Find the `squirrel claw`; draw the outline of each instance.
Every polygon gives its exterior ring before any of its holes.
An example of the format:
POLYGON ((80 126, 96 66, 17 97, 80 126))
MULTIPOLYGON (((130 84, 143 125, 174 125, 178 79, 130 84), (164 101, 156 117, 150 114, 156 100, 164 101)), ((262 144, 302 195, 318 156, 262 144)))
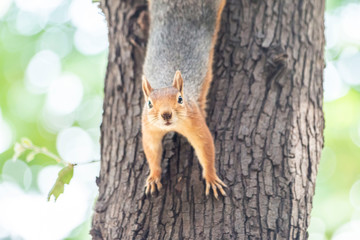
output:
POLYGON ((160 181, 160 178, 149 177, 147 180, 145 187, 145 193, 147 196, 150 192, 151 196, 156 190, 156 187, 159 192, 162 188, 162 185, 160 181))
POLYGON ((206 188, 205 192, 206 196, 208 196, 210 191, 210 188, 212 188, 214 196, 218 201, 218 193, 217 191, 218 189, 223 196, 227 196, 227 195, 223 188, 224 186, 226 189, 227 185, 220 180, 216 175, 215 178, 209 178, 212 180, 207 180, 210 179, 205 177, 206 184, 206 188))

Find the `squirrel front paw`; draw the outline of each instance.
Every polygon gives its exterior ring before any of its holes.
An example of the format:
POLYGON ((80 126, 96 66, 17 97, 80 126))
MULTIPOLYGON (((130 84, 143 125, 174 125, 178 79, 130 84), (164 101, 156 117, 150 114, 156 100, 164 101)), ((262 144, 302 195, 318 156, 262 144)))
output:
POLYGON ((212 188, 215 198, 218 199, 218 195, 217 190, 219 190, 223 196, 227 196, 226 193, 223 188, 224 186, 226 189, 227 185, 215 174, 213 175, 205 175, 204 177, 206 184, 206 189, 205 193, 207 197, 208 196, 210 191, 210 187, 212 188))
POLYGON ((162 185, 160 181, 161 177, 159 176, 149 176, 147 179, 145 187, 145 193, 148 194, 149 194, 149 191, 152 195, 155 191, 157 186, 157 190, 160 191, 162 187, 162 185))

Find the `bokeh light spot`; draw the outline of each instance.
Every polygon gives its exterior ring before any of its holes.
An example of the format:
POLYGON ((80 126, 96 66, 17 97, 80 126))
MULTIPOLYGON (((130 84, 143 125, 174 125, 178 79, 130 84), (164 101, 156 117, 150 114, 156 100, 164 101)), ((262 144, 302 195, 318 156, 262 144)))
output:
POLYGON ((324 71, 324 100, 327 101, 332 101, 337 99, 346 95, 349 90, 349 87, 344 84, 341 80, 341 79, 337 70, 332 62, 328 62, 324 71))
POLYGON ((42 240, 57 239, 64 239, 70 234, 71 230, 75 228, 89 217, 89 206, 86 204, 89 198, 95 198, 85 186, 74 181, 70 185, 66 185, 65 192, 67 193, 61 195, 56 202, 51 201, 47 202, 46 196, 32 192, 25 193, 15 185, 10 183, 0 183, 0 190, 1 194, 0 203, 0 209, 1 215, 0 220, 0 224, 6 231, 14 234, 13 239, 42 240))
POLYGON ((7 12, 10 6, 11 6, 12 0, 1 0, 0 3, 0 21, 2 17, 5 16, 5 15, 7 12))
POLYGON ((36 93, 43 93, 47 91, 51 84, 59 75, 61 71, 61 63, 58 55, 52 51, 48 50, 44 50, 39 52, 31 59, 29 64, 26 70, 26 85, 29 91, 36 93))
POLYGON ((349 41, 356 43, 360 41, 360 29, 359 25, 360 21, 360 4, 349 4, 342 9, 340 20, 341 18, 341 28, 342 28, 345 35, 344 37, 349 41))
POLYGON ((31 12, 35 12, 39 14, 47 14, 53 10, 58 6, 60 5, 63 0, 30 0, 32 1, 26 0, 15 0, 15 2, 18 8, 23 11, 31 12))
POLYGON ((64 115, 58 115, 53 113, 44 108, 41 114, 41 127, 43 127, 47 132, 56 133, 61 130, 72 126, 75 120, 75 114, 73 113, 68 114, 64 115))
POLYGON ((309 240, 324 240, 326 239, 325 236, 326 227, 324 221, 322 221, 322 219, 316 217, 312 217, 311 220, 310 225, 308 230, 309 234, 309 240))
POLYGON ((47 96, 46 103, 46 107, 48 111, 56 115, 63 115, 68 114, 74 111, 78 107, 81 102, 83 94, 83 86, 81 80, 75 74, 67 73, 53 81, 49 89, 47 96))
POLYGON ((19 11, 17 17, 16 22, 15 24, 17 32, 23 35, 27 35, 27 36, 36 34, 39 32, 46 26, 47 20, 46 16, 40 16, 32 13, 19 11))
POLYGON ((336 169, 336 156, 333 150, 327 146, 326 145, 322 151, 322 154, 320 162, 319 170, 317 178, 317 183, 321 183, 325 182, 331 178, 334 173, 336 169))
POLYGON ((32 181, 32 174, 30 169, 26 163, 20 160, 15 161, 15 162, 11 160, 7 160, 4 165, 3 167, 1 177, 2 175, 2 180, 4 180, 16 183, 21 187, 25 189, 29 189, 30 186, 32 181))
POLYGON ((355 209, 360 210, 360 180, 357 180, 352 186, 350 190, 350 201, 352 205, 355 209))
POLYGON ((81 30, 86 32, 95 34, 99 34, 103 33, 107 29, 105 17, 104 16, 97 4, 93 4, 90 0, 73 0, 71 4, 69 12, 70 12, 70 17, 72 22, 74 26, 81 30))
POLYGON ((72 40, 67 32, 64 31, 58 27, 47 28, 46 30, 41 37, 39 41, 39 46, 40 50, 50 50, 54 52, 59 56, 62 58, 66 56, 71 52, 72 48, 72 40))
POLYGON ((360 54, 358 51, 355 55, 355 52, 352 52, 352 54, 342 55, 337 63, 337 68, 339 72, 339 73, 344 81, 345 82, 350 85, 359 85, 360 83, 360 77, 359 79, 360 73, 360 69, 359 65, 360 59, 360 54))
POLYGON ((338 16, 335 16, 331 14, 326 13, 325 16, 325 29, 326 43, 326 47, 329 48, 335 47, 338 44, 339 40, 339 34, 340 26, 339 21, 340 21, 338 16))
POLYGON ((341 227, 336 230, 332 238, 332 240, 352 240, 359 239, 360 234, 360 230, 359 225, 360 227, 360 221, 352 221, 342 225, 341 227))
POLYGON ((93 55, 98 54, 107 49, 108 45, 107 37, 106 33, 104 34, 97 35, 83 31, 79 30, 77 30, 74 37, 74 43, 77 49, 82 53, 86 55, 93 55))
POLYGON ((81 127, 86 128, 90 128, 96 126, 100 126, 100 125, 102 118, 102 109, 103 101, 101 97, 97 96, 84 100, 81 104, 77 109, 76 114, 76 119, 79 123, 81 127))
POLYGON ((13 135, 10 127, 4 119, 3 121, 1 114, 1 110, 0 113, 0 154, 5 151, 11 146, 13 138, 13 135))
POLYGON ((97 5, 91 3, 91 1, 85 0, 74 0, 70 7, 70 14, 72 23, 78 28, 74 36, 74 43, 77 49, 82 53, 86 55, 90 55, 97 54, 103 51, 108 47, 107 32, 107 27, 104 15, 101 12, 97 5))
POLYGON ((56 144, 59 155, 66 161, 73 163, 79 163, 88 162, 93 160, 94 154, 94 147, 92 139, 86 131, 78 127, 72 127, 61 131, 58 135, 57 140, 57 144, 56 144))

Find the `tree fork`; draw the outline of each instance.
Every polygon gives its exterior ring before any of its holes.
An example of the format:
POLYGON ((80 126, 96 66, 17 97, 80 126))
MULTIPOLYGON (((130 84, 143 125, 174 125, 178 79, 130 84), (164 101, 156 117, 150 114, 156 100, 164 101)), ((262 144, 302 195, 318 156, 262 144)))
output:
POLYGON ((222 23, 214 58, 213 83, 208 98, 208 124, 215 139, 216 153, 216 167, 219 175, 229 187, 227 191, 228 196, 217 201, 213 197, 205 198, 205 186, 201 176, 201 169, 193 150, 184 138, 173 133, 164 139, 164 150, 162 164, 163 171, 162 178, 163 190, 154 196, 148 197, 144 195, 144 184, 149 171, 141 144, 140 118, 143 101, 141 90, 141 77, 147 37, 148 23, 147 7, 145 0, 102 0, 101 5, 108 21, 110 46, 106 78, 103 120, 101 128, 101 171, 98 179, 99 193, 94 213, 91 234, 94 239, 306 239, 309 223, 318 165, 323 144, 323 133, 324 121, 322 109, 323 90, 322 85, 324 62, 324 0, 314 1, 266 0, 262 1, 228 0, 222 16, 222 23))

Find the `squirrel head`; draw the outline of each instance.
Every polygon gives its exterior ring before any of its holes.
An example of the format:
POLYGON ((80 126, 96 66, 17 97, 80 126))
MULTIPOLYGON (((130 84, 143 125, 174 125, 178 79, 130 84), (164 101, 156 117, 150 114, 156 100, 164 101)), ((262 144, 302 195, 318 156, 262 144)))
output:
POLYGON ((176 126, 177 122, 182 119, 186 117, 186 110, 185 106, 186 102, 183 96, 183 80, 180 71, 176 71, 173 82, 173 86, 169 87, 157 89, 153 89, 148 81, 144 75, 143 77, 142 84, 142 88, 144 93, 145 99, 145 109, 144 114, 146 114, 147 122, 157 126, 158 127, 167 129, 176 126))

